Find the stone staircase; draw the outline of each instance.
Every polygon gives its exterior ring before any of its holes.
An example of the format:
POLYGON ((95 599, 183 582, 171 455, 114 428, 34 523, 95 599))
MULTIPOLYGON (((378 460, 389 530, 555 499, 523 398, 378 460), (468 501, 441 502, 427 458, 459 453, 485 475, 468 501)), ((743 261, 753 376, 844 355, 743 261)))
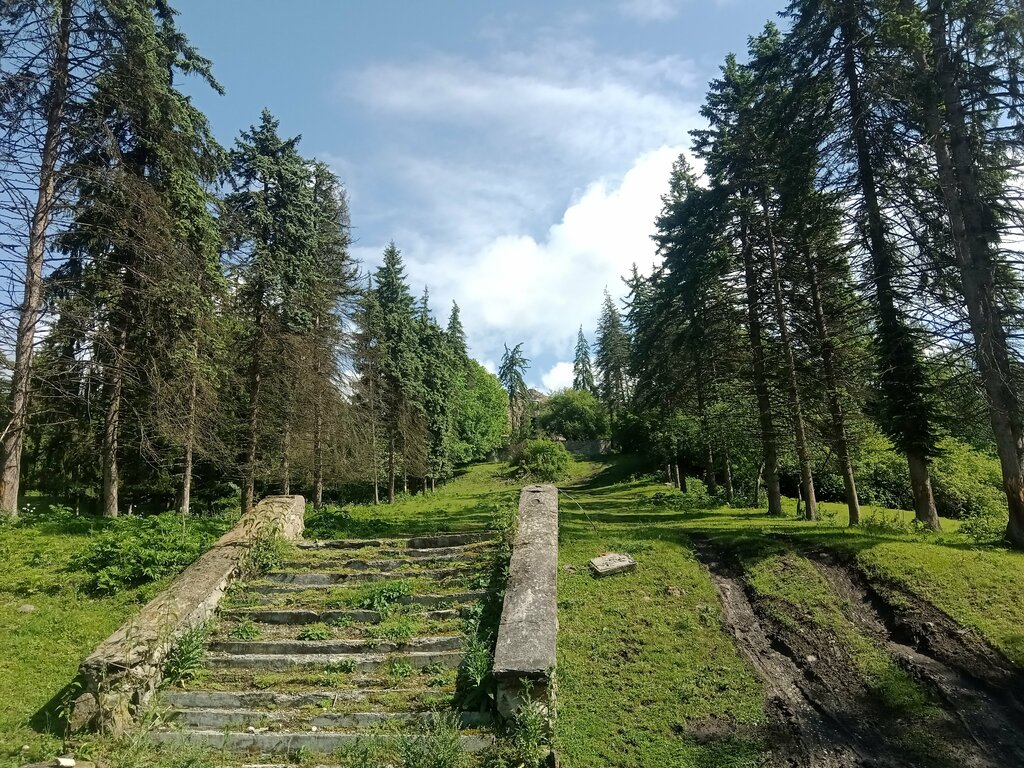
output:
POLYGON ((456 678, 468 637, 481 613, 493 562, 493 533, 481 532, 394 539, 299 542, 280 568, 261 577, 235 583, 223 599, 207 643, 205 668, 187 685, 164 690, 155 704, 161 725, 151 731, 151 738, 161 743, 186 743, 256 753, 332 752, 370 740, 385 740, 427 732, 438 711, 458 720, 462 745, 468 751, 481 751, 491 743, 489 714, 456 707, 456 678))

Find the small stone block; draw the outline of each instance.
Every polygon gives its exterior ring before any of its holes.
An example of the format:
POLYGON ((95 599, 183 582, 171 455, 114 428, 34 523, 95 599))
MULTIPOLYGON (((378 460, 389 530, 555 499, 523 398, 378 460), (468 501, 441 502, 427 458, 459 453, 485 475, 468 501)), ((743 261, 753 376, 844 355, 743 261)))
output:
POLYGON ((636 561, 628 555, 610 553, 592 559, 589 564, 595 576, 600 577, 608 576, 632 571, 636 569, 637 565, 636 561))

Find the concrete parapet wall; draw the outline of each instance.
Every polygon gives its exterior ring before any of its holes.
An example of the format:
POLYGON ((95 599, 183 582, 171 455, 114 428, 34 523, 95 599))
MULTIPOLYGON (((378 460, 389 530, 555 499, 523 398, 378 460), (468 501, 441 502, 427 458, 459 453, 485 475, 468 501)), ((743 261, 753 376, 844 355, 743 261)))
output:
POLYGON ((305 503, 303 496, 277 496, 264 499, 133 617, 96 648, 80 667, 80 677, 84 690, 75 702, 70 724, 73 731, 93 729, 116 735, 124 733, 132 724, 139 708, 144 705, 160 683, 164 661, 178 638, 207 621, 212 615, 231 581, 239 575, 250 543, 269 533, 277 533, 289 540, 297 540, 303 535, 305 503))
POLYGON ((558 492, 553 485, 536 485, 523 488, 520 498, 517 528, 496 646, 493 671, 497 684, 497 705, 501 716, 510 717, 527 701, 539 701, 553 713, 553 704, 557 630, 558 492))

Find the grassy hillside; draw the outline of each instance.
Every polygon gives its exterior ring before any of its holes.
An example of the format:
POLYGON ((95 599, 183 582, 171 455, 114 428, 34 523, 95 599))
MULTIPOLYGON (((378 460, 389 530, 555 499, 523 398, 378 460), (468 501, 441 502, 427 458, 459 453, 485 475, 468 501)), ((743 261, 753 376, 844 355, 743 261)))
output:
MULTIPOLYGON (((627 457, 613 462, 577 462, 560 490, 559 657, 558 719, 555 740, 566 767, 665 765, 708 767, 771 765, 780 748, 778 691, 756 673, 722 596, 732 570, 773 637, 788 644, 826 691, 851 691, 851 712, 875 727, 878 736, 909 758, 933 765, 955 765, 964 748, 948 706, 895 656, 882 631, 871 624, 838 563, 855 570, 894 601, 913 607, 929 622, 950 620, 970 638, 982 639, 1018 665, 1024 665, 1024 604, 1017 593, 1024 574, 1024 554, 972 544, 949 520, 941 536, 912 532, 908 513, 867 509, 871 525, 848 531, 842 505, 823 504, 824 522, 769 518, 759 511, 718 506, 697 490, 686 496, 646 475, 627 457), (592 579, 586 561, 606 551, 627 551, 640 562, 637 572, 605 580, 592 579)), ((109 530, 109 524, 64 516, 36 515, 0 530, 0 553, 7 567, 0 576, 0 625, 9 649, 0 674, 0 766, 53 754, 61 745, 55 725, 64 688, 89 650, 126 618, 161 581, 99 597, 88 587, 96 578, 80 561, 109 530)), ((308 537, 353 537, 487 528, 498 510, 516 500, 521 482, 509 478, 503 465, 472 466, 433 496, 404 497, 392 506, 359 505, 307 514, 308 537)), ((152 765, 152 754, 135 742, 115 749, 116 765, 152 765)), ((215 765, 224 758, 192 753, 160 765, 215 765)), ((210 537, 227 521, 205 521, 210 537)), ((119 523, 130 534, 139 522, 119 523)))

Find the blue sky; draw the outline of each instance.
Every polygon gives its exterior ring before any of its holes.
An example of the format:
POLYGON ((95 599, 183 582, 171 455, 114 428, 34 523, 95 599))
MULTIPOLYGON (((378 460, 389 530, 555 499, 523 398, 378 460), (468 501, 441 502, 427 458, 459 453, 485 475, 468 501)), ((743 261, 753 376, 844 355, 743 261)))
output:
POLYGON ((213 64, 226 96, 187 86, 226 144, 268 107, 281 121, 284 134, 303 134, 301 151, 331 163, 350 191, 357 256, 370 268, 391 238, 403 252, 415 293, 429 285, 434 312, 444 319, 454 298, 461 306, 473 355, 490 367, 499 361, 504 344, 522 343, 533 364, 527 380, 548 391, 571 383, 572 350, 580 324, 591 339, 604 287, 621 294, 620 278, 635 261, 646 272, 655 259, 650 237, 673 159, 690 144, 686 132, 700 124, 698 111, 707 84, 728 51, 743 52, 746 43, 782 6, 785 0, 591 0, 585 2, 449 0, 386 2, 359 0, 177 0, 181 27, 213 64))

